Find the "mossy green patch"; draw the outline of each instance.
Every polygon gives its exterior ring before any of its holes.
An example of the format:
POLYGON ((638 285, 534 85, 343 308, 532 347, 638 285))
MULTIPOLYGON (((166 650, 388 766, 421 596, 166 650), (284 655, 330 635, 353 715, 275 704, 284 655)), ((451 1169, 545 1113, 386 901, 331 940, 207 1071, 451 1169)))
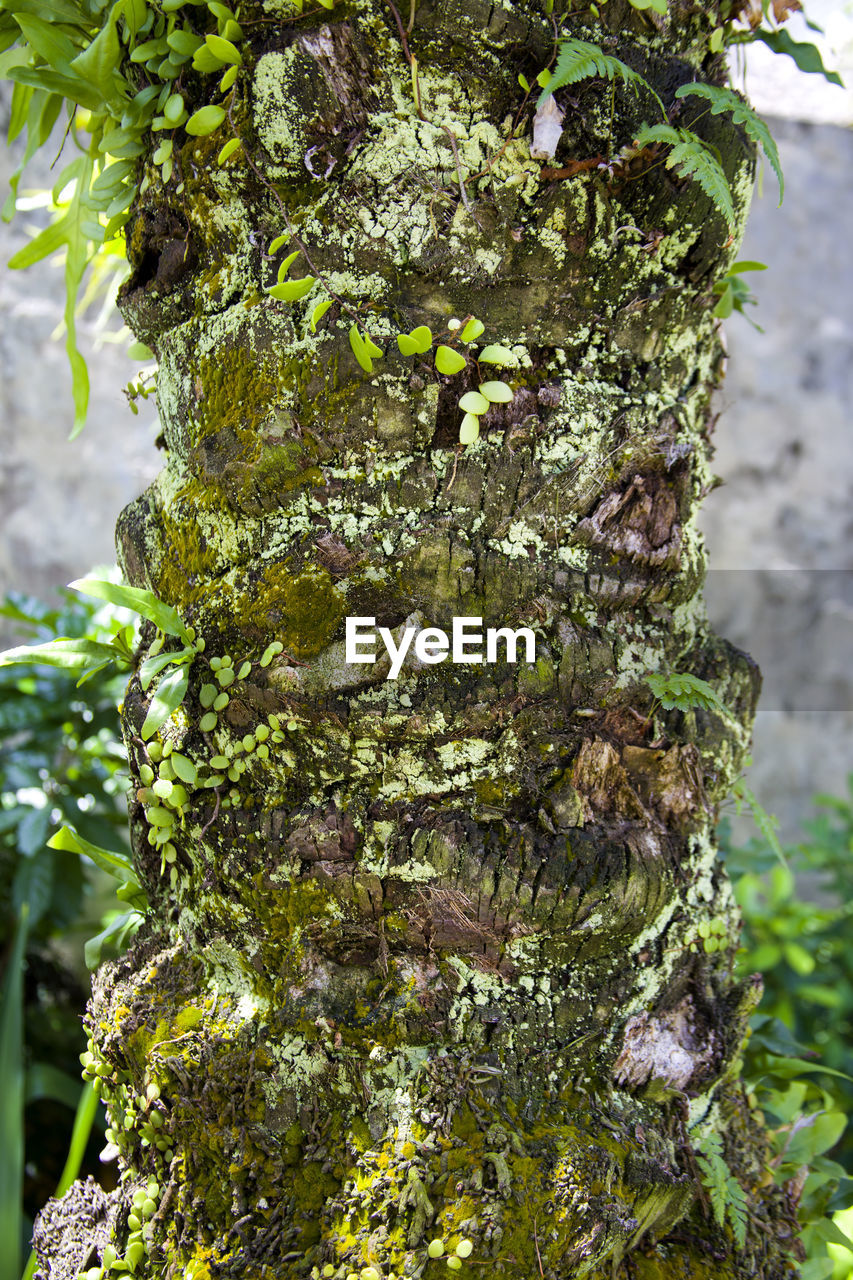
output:
POLYGON ((328 571, 319 566, 307 565, 296 572, 286 563, 265 564, 257 583, 245 590, 236 592, 231 605, 241 628, 262 635, 275 635, 284 645, 286 651, 302 661, 316 656, 329 644, 337 629, 345 610, 344 598, 334 585, 328 571))

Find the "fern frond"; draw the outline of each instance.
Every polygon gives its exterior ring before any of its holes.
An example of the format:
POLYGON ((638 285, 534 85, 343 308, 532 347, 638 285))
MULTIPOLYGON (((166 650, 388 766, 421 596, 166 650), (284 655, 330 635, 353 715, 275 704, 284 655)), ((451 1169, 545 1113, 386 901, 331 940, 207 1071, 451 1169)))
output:
POLYGON ((747 1211, 747 1197, 738 1180, 729 1172, 727 1180, 728 1199, 727 1204, 727 1215, 738 1249, 744 1249, 746 1241, 747 1211))
POLYGON ((643 126, 636 138, 636 144, 641 147, 657 142, 671 146, 672 150, 666 162, 667 169, 677 165, 680 176, 694 178, 725 219, 730 230, 734 230, 735 218, 731 193, 725 173, 719 160, 709 146, 690 130, 675 128, 669 125, 660 124, 653 126, 643 126))
POLYGON ((725 716, 731 716, 730 710, 722 701, 709 683, 688 673, 649 673, 646 677, 646 682, 662 706, 667 710, 678 709, 682 711, 697 707, 707 711, 712 711, 725 716))
POLYGON ((745 102, 733 90, 697 82, 681 86, 676 92, 676 97, 681 98, 692 95, 704 98, 711 103, 711 114, 720 114, 726 111, 731 111, 734 124, 743 125, 749 137, 756 145, 762 148, 778 180, 781 205, 784 193, 784 179, 776 144, 765 121, 745 102))
POLYGON ((638 93, 642 88, 651 93, 664 115, 666 114, 659 96, 644 78, 620 60, 607 54, 597 45, 579 39, 568 39, 560 42, 560 49, 554 73, 540 95, 537 104, 540 108, 548 96, 558 89, 597 76, 612 82, 621 81, 638 93))
POLYGON ((784 866, 788 865, 785 855, 777 834, 778 819, 764 809, 753 792, 741 778, 733 786, 732 793, 738 806, 739 813, 741 803, 746 803, 750 810, 756 826, 769 846, 780 860, 784 866))
POLYGON ((717 1224, 722 1227, 725 1221, 728 1185, 727 1180, 728 1168, 721 1156, 714 1154, 708 1155, 698 1154, 697 1159, 697 1164, 702 1178, 702 1182, 709 1195, 712 1211, 717 1224))
POLYGON ((746 1241, 747 1199, 742 1187, 731 1171, 723 1155, 722 1141, 718 1133, 709 1132, 696 1145, 698 1167, 705 1187, 709 1194, 712 1211, 718 1226, 722 1227, 727 1219, 738 1248, 743 1249, 746 1241))

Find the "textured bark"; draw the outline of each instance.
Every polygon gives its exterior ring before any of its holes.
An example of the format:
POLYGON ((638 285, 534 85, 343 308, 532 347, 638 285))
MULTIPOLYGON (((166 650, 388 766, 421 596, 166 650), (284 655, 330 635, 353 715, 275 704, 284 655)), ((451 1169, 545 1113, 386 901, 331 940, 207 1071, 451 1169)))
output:
MULTIPOLYGON (((206 640, 185 705, 160 733, 209 777, 216 755, 243 762, 237 779, 192 792, 172 875, 149 844, 145 804, 133 806, 134 852, 158 922, 122 961, 99 971, 88 1021, 128 1176, 112 1222, 121 1251, 131 1193, 153 1174, 161 1190, 138 1274, 187 1277, 440 1276, 449 1268, 426 1254, 429 1241, 472 1241, 466 1275, 643 1280, 789 1275, 790 1226, 778 1189, 762 1187, 764 1144, 737 1087, 738 1058, 756 990, 731 980, 738 916, 713 840, 715 815, 742 763, 759 681, 752 662, 710 632, 698 595, 705 567, 695 508, 709 485, 710 394, 722 368, 711 288, 737 251, 706 196, 649 158, 618 160, 651 103, 617 90, 591 80, 557 96, 567 115, 553 173, 600 155, 617 159, 561 179, 529 157, 531 107, 509 138, 522 90, 553 52, 553 24, 533 5, 421 0, 409 44, 420 65, 421 119, 391 6, 371 0, 294 20, 241 21, 252 42, 234 119, 252 158, 215 166, 223 136, 187 141, 168 189, 153 174, 129 229, 134 273, 122 301, 130 325, 157 350, 166 466, 156 484, 120 518, 118 545, 129 579, 176 605, 206 640), (536 664, 406 666, 394 682, 386 667, 344 663, 344 616, 449 628, 456 614, 537 631, 536 664), (472 315, 519 357, 512 403, 493 407, 475 447, 458 449, 459 397, 476 376, 437 377, 428 362, 398 356, 394 333, 472 315), (280 200, 317 270, 347 302, 371 301, 368 329, 387 353, 368 376, 354 363, 337 303, 312 334, 306 320, 322 292, 291 306, 265 296, 276 272, 264 249, 286 229, 280 200), (751 1199, 746 1249, 710 1221, 689 1143, 704 1123, 725 1132, 727 1157, 751 1199), (710 680, 733 714, 651 713, 645 671, 684 670, 710 680), (198 728, 210 657, 251 663, 211 733, 198 728), (713 956, 692 947, 701 921, 725 920, 727 945, 713 956), (262 668, 259 655, 277 637, 286 651, 262 668), (258 749, 272 713, 287 729, 258 749)), ((575 26, 574 34, 603 42, 650 81, 670 108, 679 83, 722 75, 706 44, 718 15, 679 5, 665 25, 613 0, 600 27, 575 26)), ((749 145, 728 117, 704 116, 695 127, 719 147, 743 221, 754 168, 749 145)), ((132 681, 123 710, 136 786, 148 756, 139 734, 149 697, 132 681)), ((42 1276, 66 1274, 55 1246, 43 1253, 42 1276)))

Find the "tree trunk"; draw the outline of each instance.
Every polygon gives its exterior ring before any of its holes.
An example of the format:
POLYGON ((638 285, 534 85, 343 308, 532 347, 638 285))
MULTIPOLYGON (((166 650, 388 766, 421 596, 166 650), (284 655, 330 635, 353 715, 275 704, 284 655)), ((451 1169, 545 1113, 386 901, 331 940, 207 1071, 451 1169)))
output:
MULTIPOLYGON (((409 39, 389 0, 361 1, 296 19, 245 7, 243 63, 230 116, 213 136, 186 139, 167 185, 152 164, 127 232, 134 273, 122 297, 128 323, 157 350, 165 467, 155 485, 120 518, 118 546, 128 578, 174 604, 205 641, 184 704, 147 745, 139 734, 151 696, 133 679, 123 709, 134 783, 134 853, 153 908, 153 924, 124 959, 99 971, 88 1022, 125 1178, 94 1235, 41 1245, 43 1277, 97 1264, 109 1224, 119 1256, 139 1228, 145 1249, 136 1274, 193 1280, 444 1275, 569 1278, 785 1277, 791 1227, 779 1189, 764 1186, 764 1142, 735 1077, 755 987, 732 982, 738 915, 713 843, 716 811, 742 766, 758 686, 754 664, 709 631, 699 594, 705 564, 695 508, 710 485, 710 394, 723 369, 711 287, 735 257, 738 239, 697 184, 676 178, 661 154, 620 152, 656 111, 651 94, 589 78, 555 95, 566 116, 555 160, 530 159, 532 99, 519 88, 553 57, 554 25, 533 3, 420 0, 409 39), (455 616, 536 633, 536 662, 426 663, 408 655, 396 680, 384 663, 346 662, 344 618, 373 617, 379 627, 452 627, 455 616), (514 397, 489 409, 476 445, 459 447, 460 401, 489 371, 437 375, 430 356, 403 357, 393 336, 425 324, 447 344, 472 314, 517 360, 504 374, 514 397), (708 1128, 718 1131, 751 1213, 744 1248, 714 1222, 691 1147, 708 1128), (187 816, 174 828, 172 864, 149 841, 158 801, 147 785, 164 747, 192 761, 187 816), (646 672, 683 671, 710 681, 732 714, 655 710, 646 672), (288 277, 318 276, 311 297, 290 304, 269 297, 281 257, 301 248, 288 277), (385 355, 363 371, 347 339, 353 317, 385 355), (151 1203, 127 1223, 131 1196, 153 1177, 151 1203), (246 147, 217 165, 231 123, 246 147), (707 953, 698 934, 714 920, 725 941, 707 953), (312 332, 308 317, 329 290, 336 300, 312 332)), ((722 59, 706 50, 719 16, 677 0, 668 19, 610 0, 600 22, 579 14, 563 30, 598 43, 645 76, 671 110, 680 83, 722 79, 722 59)), ((743 224, 753 177, 753 151, 732 118, 695 112, 697 130, 719 149, 743 224)), ((98 1193, 78 1188, 65 1206, 89 1204, 98 1193)))

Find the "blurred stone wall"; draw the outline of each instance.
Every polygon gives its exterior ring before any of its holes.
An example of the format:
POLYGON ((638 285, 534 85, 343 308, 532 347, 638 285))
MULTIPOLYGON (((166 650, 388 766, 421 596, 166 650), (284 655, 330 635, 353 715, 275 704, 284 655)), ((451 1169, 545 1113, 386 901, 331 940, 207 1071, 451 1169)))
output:
POLYGON ((785 831, 793 835, 814 791, 842 792, 853 765, 853 245, 849 234, 853 177, 853 132, 850 128, 771 119, 786 179, 786 197, 779 209, 773 177, 766 174, 764 198, 756 198, 740 258, 766 262, 768 270, 748 276, 758 303, 748 313, 765 331, 760 334, 737 313, 727 322, 728 370, 718 404, 714 469, 725 482, 707 498, 701 519, 709 551, 708 608, 717 629, 756 658, 764 671, 764 687, 756 725, 751 785, 766 807, 782 818, 785 831))
MULTIPOLYGON (((768 263, 769 270, 750 277, 760 304, 750 312, 765 331, 760 335, 738 314, 726 324, 731 362, 718 406, 716 469, 726 483, 708 497, 702 523, 710 549, 709 610, 719 630, 756 657, 766 671, 765 693, 757 723, 751 784, 766 807, 782 817, 786 833, 793 836, 815 790, 840 791, 853 764, 853 613, 851 545, 853 466, 853 247, 849 233, 853 132, 837 125, 809 125, 773 120, 789 188, 785 203, 777 210, 772 174, 755 206, 742 256, 768 263)), ((50 337, 62 318, 62 272, 53 263, 41 263, 25 272, 0 271, 0 592, 12 588, 43 595, 100 562, 113 562, 113 525, 119 511, 159 470, 151 402, 132 417, 121 389, 137 370, 119 347, 107 345, 92 354, 93 326, 82 324, 82 341, 92 372, 91 418, 81 437, 69 443, 71 392, 64 346, 50 337)), ((4 263, 45 215, 33 212, 0 229, 0 260, 4 263)), ((5 189, 13 158, 0 148, 0 188, 5 189)), ((48 162, 29 181, 49 179, 48 162)))
MULTIPOLYGON (((44 596, 98 563, 114 563, 113 529, 118 512, 156 473, 160 466, 154 446, 154 401, 143 402, 136 418, 130 412, 122 389, 139 369, 125 354, 125 346, 106 343, 93 352, 98 333, 91 316, 80 324, 80 346, 89 365, 91 384, 90 420, 82 434, 71 443, 68 438, 73 421, 70 373, 63 339, 52 338, 62 320, 64 305, 63 267, 48 259, 22 271, 8 270, 5 262, 47 222, 45 211, 19 212, 11 224, 0 224, 0 595, 11 589, 44 596)), ((54 151, 34 159, 22 182, 21 191, 34 186, 51 187, 68 157, 51 170, 54 151)), ((7 149, 0 141, 0 206, 6 198, 9 179, 18 161, 21 148, 7 149)), ((9 93, 0 102, 0 139, 6 135, 9 93)))

